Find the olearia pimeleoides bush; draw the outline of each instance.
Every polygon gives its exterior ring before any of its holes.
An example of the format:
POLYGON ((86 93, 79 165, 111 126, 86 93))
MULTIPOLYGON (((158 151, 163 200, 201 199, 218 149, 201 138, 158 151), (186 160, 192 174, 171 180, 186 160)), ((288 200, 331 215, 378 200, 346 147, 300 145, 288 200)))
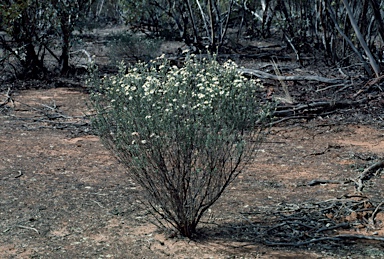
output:
POLYGON ((95 77, 90 82, 94 90, 91 96, 91 102, 96 114, 92 122, 105 146, 114 153, 126 168, 129 174, 145 191, 144 201, 158 221, 179 231, 183 236, 190 237, 196 232, 196 228, 205 212, 216 202, 226 188, 238 175, 254 155, 256 149, 261 142, 265 126, 271 110, 270 106, 262 103, 261 98, 262 86, 259 80, 245 78, 238 72, 236 64, 230 60, 221 65, 214 57, 205 58, 189 55, 181 68, 172 65, 162 56, 148 63, 140 63, 129 67, 121 65, 119 74, 101 78, 95 77))

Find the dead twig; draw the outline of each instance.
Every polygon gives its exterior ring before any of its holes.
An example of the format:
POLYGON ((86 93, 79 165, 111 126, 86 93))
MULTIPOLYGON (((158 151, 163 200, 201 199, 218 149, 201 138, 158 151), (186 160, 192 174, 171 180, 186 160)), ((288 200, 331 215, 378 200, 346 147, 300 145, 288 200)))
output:
POLYGON ((370 80, 365 84, 363 88, 356 92, 353 96, 353 98, 355 98, 362 93, 363 93, 369 90, 372 86, 377 85, 379 85, 384 79, 384 75, 382 75, 382 76, 374 78, 370 80))
POLYGON ((353 180, 356 184, 356 191, 360 193, 363 190, 364 186, 364 181, 371 179, 376 171, 382 168, 384 168, 384 160, 382 160, 375 163, 364 170, 358 177, 358 178, 353 180))
POLYGON ((105 208, 101 203, 95 200, 90 200, 92 201, 98 205, 99 207, 104 208, 105 208))
POLYGON ((362 104, 367 100, 365 99, 354 101, 321 101, 304 104, 301 103, 296 105, 282 106, 278 106, 276 111, 273 112, 273 116, 278 117, 295 116, 307 114, 315 114, 324 113, 324 111, 328 111, 335 110, 340 108, 344 108, 362 104))
POLYGON ((313 186, 323 184, 346 184, 351 182, 351 180, 346 180, 342 181, 336 180, 327 180, 318 179, 310 181, 307 185, 309 186, 313 186))
POLYGON ((9 103, 13 103, 12 104, 14 107, 14 102, 11 96, 11 89, 9 86, 8 89, 5 95, 5 99, 0 103, 0 107, 2 107, 9 103))
POLYGON ((322 155, 329 151, 333 148, 334 149, 338 149, 342 148, 338 145, 332 145, 328 144, 326 148, 322 151, 312 153, 304 156, 304 158, 311 156, 315 156, 322 155))
POLYGON ((44 104, 40 104, 43 106, 53 111, 57 111, 57 107, 58 108, 56 104, 55 100, 51 100, 53 101, 53 105, 51 106, 44 104))
POLYGON ((281 119, 274 121, 270 123, 270 126, 273 126, 286 121, 291 120, 306 119, 310 119, 314 117, 309 115, 304 115, 302 116, 293 116, 285 117, 281 119))
POLYGON ((329 243, 336 242, 343 240, 363 239, 377 241, 384 241, 384 237, 370 235, 339 234, 339 230, 346 231, 353 231, 353 227, 362 225, 371 230, 366 218, 372 218, 373 213, 378 213, 384 202, 377 206, 373 206, 369 199, 355 199, 336 198, 314 203, 306 203, 298 205, 282 203, 277 210, 263 210, 262 212, 266 220, 264 224, 258 220, 252 219, 252 214, 259 214, 254 212, 248 213, 246 220, 241 227, 243 232, 239 235, 244 235, 244 240, 250 240, 250 236, 257 236, 259 240, 243 245, 248 246, 254 244, 254 242, 263 242, 267 245, 272 246, 303 246, 318 242, 329 243), (295 206, 294 210, 290 209, 293 206, 295 206))
MULTIPOLYGON (((319 92, 331 89, 332 88, 338 87, 341 86, 345 87, 345 84, 336 84, 332 85, 322 88, 316 90, 315 92, 319 92)), ((352 85, 348 85, 346 86, 350 86, 352 85)))
POLYGON ((341 223, 333 226, 320 228, 315 232, 318 233, 322 232, 336 229, 341 228, 346 228, 350 226, 350 224, 348 223, 341 223))
POLYGON ((21 225, 17 225, 17 227, 24 229, 32 230, 36 232, 38 234, 40 234, 40 232, 35 228, 21 225))
MULTIPOLYGON (((280 83, 283 89, 285 96, 280 96, 275 98, 277 98, 285 103, 292 104, 294 103, 294 100, 291 95, 288 88, 287 84, 283 81, 280 80, 280 83)), ((278 66, 274 60, 273 61, 273 67, 276 75, 281 76, 281 74, 278 66)))
POLYGON ((382 202, 378 205, 377 205, 374 211, 369 219, 369 223, 370 221, 371 225, 374 225, 375 223, 375 218, 377 214, 380 210, 380 208, 384 203, 384 202, 382 202))
POLYGON ((66 119, 70 119, 74 118, 72 116, 68 116, 58 111, 58 108, 54 100, 53 101, 53 106, 51 106, 44 104, 39 104, 44 107, 47 109, 44 109, 43 107, 42 109, 38 108, 36 108, 28 104, 18 101, 21 104, 41 114, 51 120, 62 118, 66 119), (47 110, 45 110, 48 109, 52 111, 53 112, 47 112, 47 110))
POLYGON ((22 176, 24 174, 20 171, 18 171, 18 175, 17 175, 13 178, 18 178, 22 176))

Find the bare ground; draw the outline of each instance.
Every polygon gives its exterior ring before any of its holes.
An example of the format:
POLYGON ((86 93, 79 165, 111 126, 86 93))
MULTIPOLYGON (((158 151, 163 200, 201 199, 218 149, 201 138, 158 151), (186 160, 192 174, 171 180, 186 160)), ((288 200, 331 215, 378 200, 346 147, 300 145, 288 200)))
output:
MULTIPOLYGON (((153 220, 140 202, 140 188, 128 176, 123 168, 93 133, 89 123, 90 112, 86 104, 88 98, 87 90, 73 80, 56 83, 26 82, 23 89, 12 93, 12 102, 1 102, 0 109, 0 258, 384 258, 383 173, 379 170, 372 172, 362 183, 364 188, 358 192, 358 179, 364 169, 384 159, 384 125, 383 120, 384 94, 380 85, 374 89, 362 87, 356 83, 334 96, 335 86, 300 83, 288 85, 293 97, 303 103, 314 100, 330 100, 335 96, 340 99, 357 99, 355 93, 365 101, 359 106, 346 108, 342 112, 328 111, 317 116, 300 116, 272 127, 255 160, 230 187, 204 218, 199 230, 200 235, 193 240, 188 240, 160 230, 152 224, 153 220)), ((285 74, 309 74, 293 63, 279 63, 279 68, 285 74)), ((106 59, 105 46, 90 42, 88 51, 97 55, 98 60, 106 59)), ((269 63, 246 59, 236 61, 247 67, 273 69, 269 63)), ((339 77, 340 75, 313 63, 308 73, 339 77)), ((267 88, 277 96, 284 96, 280 83, 265 81, 267 88)), ((167 43, 162 48, 161 52, 172 53, 180 46, 167 43)), ((0 96, 1 101, 7 96, 5 89, 0 96)), ((264 47, 270 43, 259 43, 264 47)))
POLYGON ((347 180, 357 178, 363 169, 384 158, 384 130, 382 125, 359 122, 347 123, 338 117, 319 118, 306 122, 287 124, 273 127, 253 163, 232 185, 207 215, 200 227, 200 236, 193 240, 188 240, 161 232, 150 222, 151 218, 139 202, 140 188, 128 177, 123 168, 102 145, 89 126, 86 91, 80 88, 50 88, 46 89, 16 91, 13 95, 14 103, 10 103, 1 110, 0 125, 0 258, 384 258, 384 240, 370 240, 365 237, 384 238, 384 215, 382 203, 384 176, 378 171, 365 181, 362 193, 356 192, 356 183, 347 180), (341 183, 308 184, 314 180, 337 180, 341 183))

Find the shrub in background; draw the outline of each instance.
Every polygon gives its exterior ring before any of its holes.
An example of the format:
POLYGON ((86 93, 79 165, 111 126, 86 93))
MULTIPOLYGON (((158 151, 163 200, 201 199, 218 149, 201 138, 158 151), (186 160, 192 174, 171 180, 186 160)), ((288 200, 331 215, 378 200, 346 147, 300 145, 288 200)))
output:
POLYGON ((108 40, 110 42, 109 51, 109 55, 113 63, 117 63, 123 60, 127 63, 135 63, 139 61, 148 61, 156 57, 160 54, 160 48, 162 43, 162 39, 152 38, 146 35, 134 34, 127 32, 119 32, 110 36, 108 40))
POLYGON ((248 80, 237 72, 236 64, 230 61, 221 65, 213 58, 203 59, 190 55, 181 69, 171 65, 162 57, 148 63, 139 63, 130 67, 121 66, 119 75, 96 79, 92 82, 94 90, 90 100, 97 113, 92 122, 106 147, 113 151, 126 168, 130 176, 143 187, 146 196, 144 200, 159 221, 178 230, 183 236, 190 237, 196 232, 196 227, 204 214, 218 199, 229 184, 235 179, 252 156, 257 147, 261 143, 264 126, 271 107, 262 104, 259 97, 261 85, 258 80, 248 80))

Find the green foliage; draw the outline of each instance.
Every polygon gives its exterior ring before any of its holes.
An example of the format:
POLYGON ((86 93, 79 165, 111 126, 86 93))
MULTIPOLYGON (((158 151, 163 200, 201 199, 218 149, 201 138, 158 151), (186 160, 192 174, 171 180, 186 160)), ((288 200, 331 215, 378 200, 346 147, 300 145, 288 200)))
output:
POLYGON ((85 13, 92 1, 86 0, 78 0, 74 1, 64 0, 57 1, 49 0, 37 1, 23 0, 18 2, 10 1, 5 1, 1 4, 0 13, 0 47, 9 55, 9 60, 16 60, 19 64, 11 64, 15 69, 16 76, 29 77, 39 77, 47 71, 45 59, 48 54, 57 60, 62 73, 66 73, 69 67, 69 51, 71 47, 72 33, 80 19, 83 19, 85 13), (18 66, 23 69, 17 70, 18 66), (60 55, 54 54, 60 52, 60 55))
POLYGON ((20 63, 15 65, 18 67, 19 65, 24 69, 21 71, 15 71, 16 74, 28 76, 32 74, 36 76, 42 72, 43 72, 42 56, 39 50, 42 50, 43 45, 49 40, 48 32, 52 26, 49 21, 52 19, 52 13, 48 7, 44 6, 44 3, 40 2, 25 1, 15 2, 11 1, 9 2, 4 2, 0 11, 0 31, 5 32, 0 38, 0 47, 7 52, 7 55, 13 57, 20 63))
POLYGON ((126 22, 134 29, 151 31, 150 32, 157 36, 168 39, 182 39, 182 35, 183 33, 181 27, 183 22, 182 13, 185 9, 183 1, 153 1, 151 0, 141 1, 128 0, 121 3, 124 11, 124 17, 126 22))
POLYGON ((169 224, 185 236, 190 237, 196 232, 196 227, 205 211, 219 198, 227 186, 234 180, 260 143, 263 126, 269 115, 270 107, 261 104, 259 96, 262 86, 258 80, 248 80, 237 72, 236 64, 230 61, 221 65, 213 58, 203 59, 190 55, 182 68, 170 65, 167 60, 161 57, 147 64, 141 63, 131 67, 122 66, 119 74, 115 76, 105 77, 100 80, 96 77, 90 83, 95 88, 91 98, 93 106, 97 113, 92 122, 106 147, 112 150, 126 167, 131 177, 142 186, 146 193, 146 203, 160 222, 169 224))

